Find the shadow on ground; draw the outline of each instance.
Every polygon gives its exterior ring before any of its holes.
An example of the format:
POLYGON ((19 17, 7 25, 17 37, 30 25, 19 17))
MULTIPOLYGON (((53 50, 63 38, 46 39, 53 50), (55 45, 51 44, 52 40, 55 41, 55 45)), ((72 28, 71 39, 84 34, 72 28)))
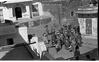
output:
POLYGON ((1 60, 33 60, 33 58, 29 52, 28 52, 24 46, 19 46, 21 47, 17 47, 8 52, 1 60))
MULTIPOLYGON (((98 60, 99 60, 98 49, 96 49, 98 48, 94 49, 84 54, 82 54, 80 55, 79 60, 89 60, 89 59, 86 58, 86 55, 90 55, 90 60, 98 60)), ((69 60, 76 60, 73 58, 74 57, 67 59, 69 60)))
MULTIPOLYGON (((16 47, 15 49, 13 49, 7 53, 1 60, 40 60, 39 57, 37 57, 35 53, 32 56, 24 46, 16 47), (34 55, 34 56, 33 56, 34 55)), ((86 58, 86 55, 90 55, 91 58, 90 60, 92 60, 94 58, 95 60, 99 60, 99 56, 98 56, 98 49, 97 48, 92 50, 84 54, 80 55, 80 57, 79 60, 89 60, 86 58)), ((61 57, 52 60, 76 60, 73 57, 68 59, 65 59, 61 57)), ((51 60, 47 57, 49 54, 46 54, 45 56, 42 56, 42 59, 41 60, 51 60), (46 56, 47 55, 47 56, 46 56)), ((50 56, 49 56, 50 57, 50 56)))

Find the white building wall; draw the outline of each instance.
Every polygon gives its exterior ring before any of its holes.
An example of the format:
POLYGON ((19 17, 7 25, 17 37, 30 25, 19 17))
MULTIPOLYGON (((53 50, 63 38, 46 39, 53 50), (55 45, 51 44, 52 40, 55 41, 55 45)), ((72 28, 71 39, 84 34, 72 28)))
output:
POLYGON ((84 18, 78 18, 78 21, 80 26, 80 30, 81 34, 86 34, 86 22, 85 24, 86 19, 84 18))
POLYGON ((42 4, 40 2, 38 7, 39 9, 39 15, 42 16, 43 15, 43 11, 42 4))
POLYGON ((9 12, 7 8, 5 6, 3 9, 3 13, 4 19, 9 19, 9 12))
POLYGON ((30 43, 28 42, 28 38, 27 27, 21 27, 18 29, 19 33, 23 39, 23 41, 24 39, 26 43, 30 43))
POLYGON ((8 8, 9 16, 9 18, 12 18, 13 17, 13 13, 12 8, 8 8))
POLYGON ((97 36, 97 18, 93 18, 92 21, 92 34, 93 36, 97 36))
MULTIPOLYGON (((30 18, 30 12, 29 5, 27 5, 26 8, 26 12, 24 13, 22 13, 22 18, 30 18)), ((24 10, 23 8, 22 10, 24 10)))
POLYGON ((16 17, 13 16, 13 8, 10 8, 8 9, 9 13, 9 20, 13 20, 11 21, 16 22, 16 17))
POLYGON ((17 20, 15 19, 17 18, 13 17, 13 12, 12 8, 9 8, 3 7, 3 13, 4 19, 11 20, 14 22, 17 20))
POLYGON ((38 4, 38 11, 40 16, 44 15, 43 12, 43 8, 42 3, 38 2, 32 4, 34 5, 38 4))

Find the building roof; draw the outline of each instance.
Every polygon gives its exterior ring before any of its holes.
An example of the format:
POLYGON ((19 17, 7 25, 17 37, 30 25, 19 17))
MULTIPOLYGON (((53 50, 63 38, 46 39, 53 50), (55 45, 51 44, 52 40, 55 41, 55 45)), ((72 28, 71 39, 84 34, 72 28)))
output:
POLYGON ((93 14, 94 13, 98 13, 98 10, 79 10, 75 13, 79 13, 83 14, 81 13, 86 14, 90 14, 88 13, 92 14, 91 13, 93 14))
POLYGON ((98 8, 97 4, 96 6, 93 6, 93 4, 88 4, 90 5, 81 6, 77 9, 80 10, 93 10, 98 9, 98 8))
POLYGON ((8 1, 3 4, 15 3, 23 2, 34 1, 32 0, 5 0, 8 1))

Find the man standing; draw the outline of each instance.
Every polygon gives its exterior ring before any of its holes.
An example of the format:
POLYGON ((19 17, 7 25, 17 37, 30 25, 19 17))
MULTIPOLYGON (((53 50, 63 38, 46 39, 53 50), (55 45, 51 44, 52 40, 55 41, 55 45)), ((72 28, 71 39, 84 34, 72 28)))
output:
POLYGON ((30 38, 30 43, 32 43, 37 42, 35 44, 31 44, 30 46, 33 51, 38 55, 36 56, 39 56, 38 51, 39 53, 38 44, 38 37, 34 34, 33 33, 31 40, 30 38))
POLYGON ((74 54, 75 60, 79 60, 80 53, 78 43, 75 48, 74 54))

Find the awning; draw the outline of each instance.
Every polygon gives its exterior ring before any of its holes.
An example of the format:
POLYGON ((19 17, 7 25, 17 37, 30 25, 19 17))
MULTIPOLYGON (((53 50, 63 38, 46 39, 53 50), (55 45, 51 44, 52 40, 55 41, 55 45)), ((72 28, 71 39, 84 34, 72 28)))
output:
POLYGON ((77 9, 79 10, 74 13, 86 13, 84 14, 93 13, 98 13, 98 6, 97 6, 85 5, 87 6, 82 6, 77 9))
POLYGON ((84 14, 89 14, 94 13, 98 13, 98 10, 79 10, 75 12, 75 13, 79 14, 77 13, 84 14))
POLYGON ((6 0, 8 1, 3 4, 7 4, 14 3, 26 2, 32 1, 34 0, 6 0))

